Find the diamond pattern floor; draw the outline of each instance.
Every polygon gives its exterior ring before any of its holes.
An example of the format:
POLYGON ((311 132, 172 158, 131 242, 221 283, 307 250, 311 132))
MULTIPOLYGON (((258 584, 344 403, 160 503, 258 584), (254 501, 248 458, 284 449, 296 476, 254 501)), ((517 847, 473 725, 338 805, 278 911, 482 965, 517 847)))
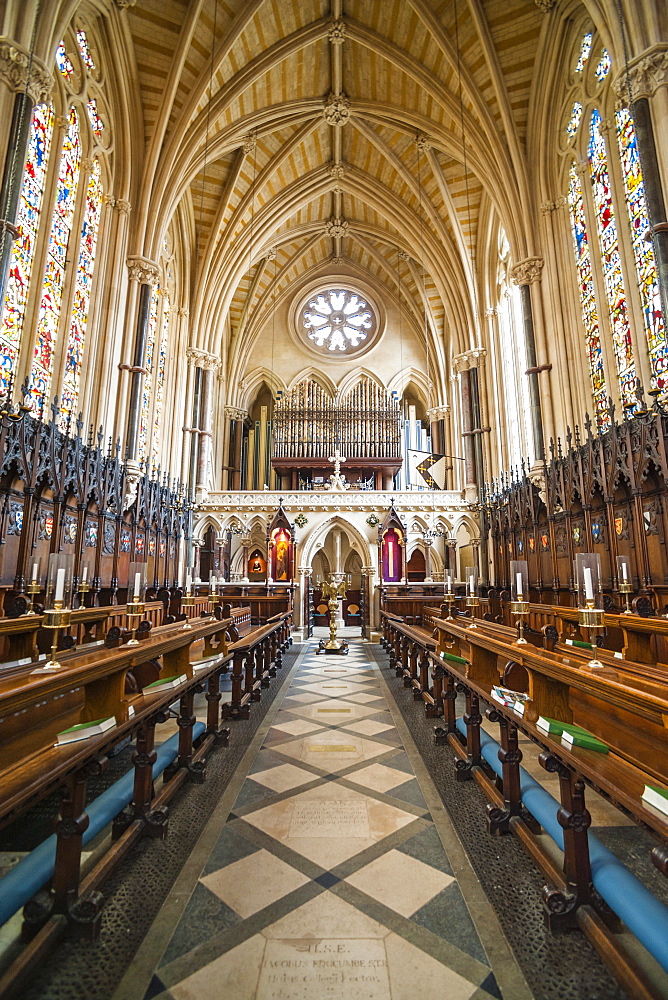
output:
POLYGON ((315 654, 315 644, 307 646, 278 710, 155 972, 144 1000, 205 1000, 225 996, 238 1000, 414 1000, 481 1000, 502 994, 390 712, 373 662, 361 640, 352 641, 348 657, 340 660, 315 654))

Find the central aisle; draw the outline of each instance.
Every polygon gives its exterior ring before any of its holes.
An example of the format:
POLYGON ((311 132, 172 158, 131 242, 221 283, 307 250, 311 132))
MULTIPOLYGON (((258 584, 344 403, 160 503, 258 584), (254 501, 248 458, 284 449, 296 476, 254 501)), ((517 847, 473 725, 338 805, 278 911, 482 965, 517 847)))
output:
MULTIPOLYGON (((186 905, 145 996, 182 1000, 415 1000, 463 1000, 502 996, 403 743, 386 700, 384 683, 361 640, 352 640, 348 657, 315 655, 315 642, 306 645, 231 811, 219 816, 220 832, 186 905)), ((499 962, 509 963, 504 944, 498 948, 499 962)))

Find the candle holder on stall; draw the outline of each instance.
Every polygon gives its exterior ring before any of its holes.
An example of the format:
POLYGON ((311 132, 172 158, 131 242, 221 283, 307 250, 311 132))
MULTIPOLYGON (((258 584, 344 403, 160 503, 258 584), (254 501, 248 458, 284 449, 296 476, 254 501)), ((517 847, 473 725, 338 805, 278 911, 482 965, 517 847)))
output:
POLYGON ((43 627, 52 630, 51 659, 43 666, 31 672, 34 674, 47 673, 59 670, 63 667, 57 659, 57 653, 60 630, 69 626, 71 621, 73 572, 74 556, 57 553, 52 553, 49 558, 47 578, 43 627))
POLYGON ((34 610, 34 603, 36 595, 40 593, 41 589, 40 576, 40 571, 41 559, 32 563, 30 580, 25 589, 26 594, 29 595, 30 602, 28 611, 21 617, 30 616, 36 616, 37 613, 34 610))
POLYGON ((210 573, 209 588, 209 592, 207 596, 207 599, 214 609, 222 603, 223 599, 223 595, 217 590, 219 582, 213 571, 210 573))
MULTIPOLYGON (((600 562, 600 555, 593 553, 578 553, 575 560, 576 582, 578 601, 578 624, 589 632, 591 644, 595 646, 596 633, 604 629, 604 614, 602 606, 600 562)), ((588 669, 597 670, 604 669, 604 665, 595 656, 587 663, 588 669)))
POLYGON ((630 606, 630 595, 633 591, 631 580, 631 569, 628 557, 624 555, 621 555, 616 557, 617 568, 618 592, 624 595, 626 607, 623 614, 631 615, 633 612, 630 606))
POLYGON ((79 607, 81 608, 85 606, 85 595, 90 591, 89 574, 89 566, 85 565, 82 571, 82 575, 77 586, 77 591, 79 595, 79 607))
POLYGON ((527 640, 524 638, 525 620, 529 613, 529 603, 527 599, 529 591, 528 570, 528 562, 521 560, 511 560, 510 564, 511 578, 511 594, 510 611, 516 618, 517 633, 516 644, 527 644, 527 640))
POLYGON ((448 575, 445 580, 444 592, 442 601, 448 605, 448 609, 447 620, 453 620, 452 609, 452 605, 457 601, 457 595, 453 592, 452 585, 452 579, 450 575, 448 575))
POLYGON ((134 562, 130 564, 126 608, 127 626, 132 635, 127 645, 140 645, 137 636, 137 631, 145 610, 146 574, 146 563, 134 562))
MULTIPOLYGON (((192 581, 191 570, 187 571, 184 588, 186 593, 181 598, 181 608, 186 610, 186 617, 187 615, 187 609, 194 607, 195 599, 192 590, 192 581)), ((182 627, 184 631, 192 628, 187 617, 182 627)))
POLYGON ((474 611, 480 603, 478 593, 478 577, 476 567, 467 566, 465 579, 466 583, 466 606, 471 609, 471 624, 467 627, 471 629, 477 628, 474 611))

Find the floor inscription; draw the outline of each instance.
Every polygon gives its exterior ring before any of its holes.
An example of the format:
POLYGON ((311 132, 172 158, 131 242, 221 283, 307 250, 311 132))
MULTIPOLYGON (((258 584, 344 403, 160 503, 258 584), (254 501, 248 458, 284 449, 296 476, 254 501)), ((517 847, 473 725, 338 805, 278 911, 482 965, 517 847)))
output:
POLYGON ((312 799, 295 803, 288 836, 290 838, 307 837, 370 837, 367 806, 364 801, 345 799, 341 800, 321 799, 312 799))
POLYGON ((389 998, 389 986, 386 955, 382 941, 371 940, 351 941, 345 940, 313 941, 269 941, 264 955, 257 992, 257 1000, 379 1000, 389 998))

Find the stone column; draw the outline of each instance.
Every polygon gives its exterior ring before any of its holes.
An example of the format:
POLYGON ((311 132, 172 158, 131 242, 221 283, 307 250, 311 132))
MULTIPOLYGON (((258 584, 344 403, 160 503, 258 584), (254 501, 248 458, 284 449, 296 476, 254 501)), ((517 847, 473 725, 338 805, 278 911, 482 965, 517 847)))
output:
POLYGON ((490 428, 482 426, 481 398, 478 380, 478 369, 487 355, 484 349, 478 348, 453 357, 453 369, 459 373, 461 394, 462 437, 464 441, 465 479, 465 491, 469 500, 474 501, 478 499, 477 491, 484 479, 483 468, 483 455, 481 435, 490 428))
POLYGON ((220 365, 220 358, 206 352, 189 349, 189 355, 200 372, 199 387, 199 407, 196 419, 193 410, 193 423, 197 428, 197 447, 195 451, 195 438, 193 438, 193 450, 196 462, 195 477, 195 489, 198 502, 204 500, 208 494, 211 476, 213 398, 215 383, 215 374, 220 365))
POLYGON ((52 74, 43 63, 14 42, 4 41, 0 43, 0 80, 3 84, 0 108, 9 118, 8 141, 0 190, 0 303, 4 302, 6 284, 13 242, 19 236, 15 225, 27 151, 32 113, 35 105, 46 101, 50 94, 52 83, 52 74))
POLYGON ((243 441, 243 424, 247 413, 235 407, 225 406, 225 415, 229 422, 230 443, 228 452, 229 456, 228 489, 237 490, 241 489, 241 468, 243 441))
POLYGON ((425 574, 424 583, 433 583, 431 563, 431 557, 432 539, 428 537, 424 537, 425 553, 425 574))
POLYGON ((551 365, 538 366, 537 361, 534 325, 530 286, 540 279, 544 261, 541 257, 529 257, 513 266, 510 272, 511 279, 520 290, 527 361, 526 374, 529 380, 529 391, 532 427, 537 461, 544 461, 545 454, 542 411, 538 375, 542 372, 551 370, 551 365))
POLYGON ((132 365, 121 366, 123 370, 129 371, 131 377, 126 432, 126 457, 128 461, 136 464, 143 382, 143 378, 148 373, 144 367, 149 326, 152 287, 157 282, 159 275, 158 264, 143 257, 134 256, 128 258, 127 265, 129 269, 130 280, 139 282, 139 290, 132 365))
POLYGON ((625 70, 621 71, 614 83, 614 89, 623 103, 628 106, 629 102, 635 130, 645 189, 647 208, 651 229, 663 315, 668 318, 668 222, 664 189, 667 183, 662 183, 661 170, 655 139, 655 123, 664 137, 668 119, 668 46, 662 44, 648 49, 630 63, 628 79, 625 70))

